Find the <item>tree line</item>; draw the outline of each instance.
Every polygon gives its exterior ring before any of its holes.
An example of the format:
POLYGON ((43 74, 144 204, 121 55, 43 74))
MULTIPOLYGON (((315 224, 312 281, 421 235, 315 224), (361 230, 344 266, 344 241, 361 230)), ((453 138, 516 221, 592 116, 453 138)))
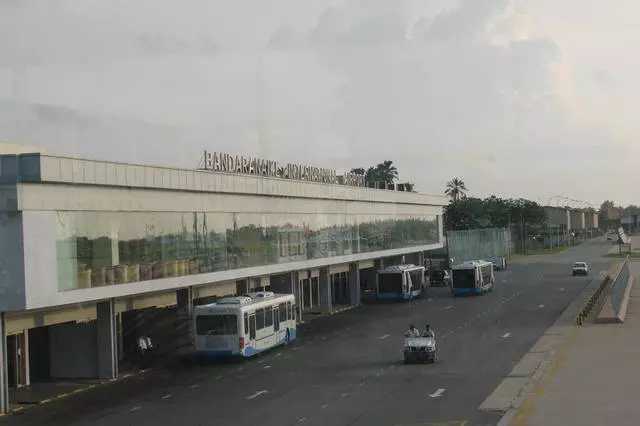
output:
POLYGON ((467 186, 461 178, 457 177, 447 182, 444 194, 450 197, 450 203, 445 207, 444 218, 444 225, 446 230, 465 230, 485 228, 519 228, 524 235, 529 230, 546 227, 547 217, 544 207, 536 202, 522 198, 515 199, 511 198, 501 198, 494 195, 484 198, 469 197, 467 186))

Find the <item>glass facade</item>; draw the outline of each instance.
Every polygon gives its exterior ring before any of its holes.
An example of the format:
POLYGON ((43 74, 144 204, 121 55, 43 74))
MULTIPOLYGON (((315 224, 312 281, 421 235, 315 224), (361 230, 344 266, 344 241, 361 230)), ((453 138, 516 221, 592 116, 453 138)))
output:
POLYGON ((57 268, 59 290, 68 290, 180 276, 377 251, 438 243, 437 216, 430 216, 315 214, 300 215, 203 212, 69 212, 61 211, 57 213, 57 268))

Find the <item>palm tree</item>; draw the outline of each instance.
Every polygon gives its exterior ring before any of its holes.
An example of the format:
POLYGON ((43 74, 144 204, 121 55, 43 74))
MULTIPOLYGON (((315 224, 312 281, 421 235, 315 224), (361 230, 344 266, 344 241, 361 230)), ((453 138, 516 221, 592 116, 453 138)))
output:
POLYGON ((464 182, 461 178, 457 177, 447 182, 446 186, 445 195, 451 197, 452 201, 456 202, 465 197, 468 190, 464 182))
POLYGON ((393 184, 398 178, 398 172, 397 168, 393 165, 393 161, 387 160, 377 165, 376 168, 377 173, 380 180, 385 182, 389 184, 393 184))

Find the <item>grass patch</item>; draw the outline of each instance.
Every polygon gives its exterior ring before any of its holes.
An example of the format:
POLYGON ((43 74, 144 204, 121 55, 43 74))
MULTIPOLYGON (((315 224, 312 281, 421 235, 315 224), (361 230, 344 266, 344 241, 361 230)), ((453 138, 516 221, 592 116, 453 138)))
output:
POLYGON ((525 253, 519 253, 511 255, 510 259, 529 256, 542 255, 547 255, 560 253, 566 251, 569 247, 555 247, 551 249, 546 249, 532 250, 525 253))
POLYGON ((630 258, 640 258, 640 252, 633 252, 631 253, 625 252, 621 253, 609 253, 605 255, 604 256, 604 257, 611 258, 626 258, 627 256, 630 258))

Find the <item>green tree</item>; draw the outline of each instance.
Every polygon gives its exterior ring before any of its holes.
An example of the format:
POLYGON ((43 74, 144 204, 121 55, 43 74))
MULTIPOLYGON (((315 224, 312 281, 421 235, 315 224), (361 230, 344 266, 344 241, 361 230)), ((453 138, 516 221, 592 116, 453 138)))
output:
POLYGON ((456 202, 465 197, 468 190, 464 181, 460 178, 456 177, 446 183, 445 195, 451 197, 452 201, 456 202))

